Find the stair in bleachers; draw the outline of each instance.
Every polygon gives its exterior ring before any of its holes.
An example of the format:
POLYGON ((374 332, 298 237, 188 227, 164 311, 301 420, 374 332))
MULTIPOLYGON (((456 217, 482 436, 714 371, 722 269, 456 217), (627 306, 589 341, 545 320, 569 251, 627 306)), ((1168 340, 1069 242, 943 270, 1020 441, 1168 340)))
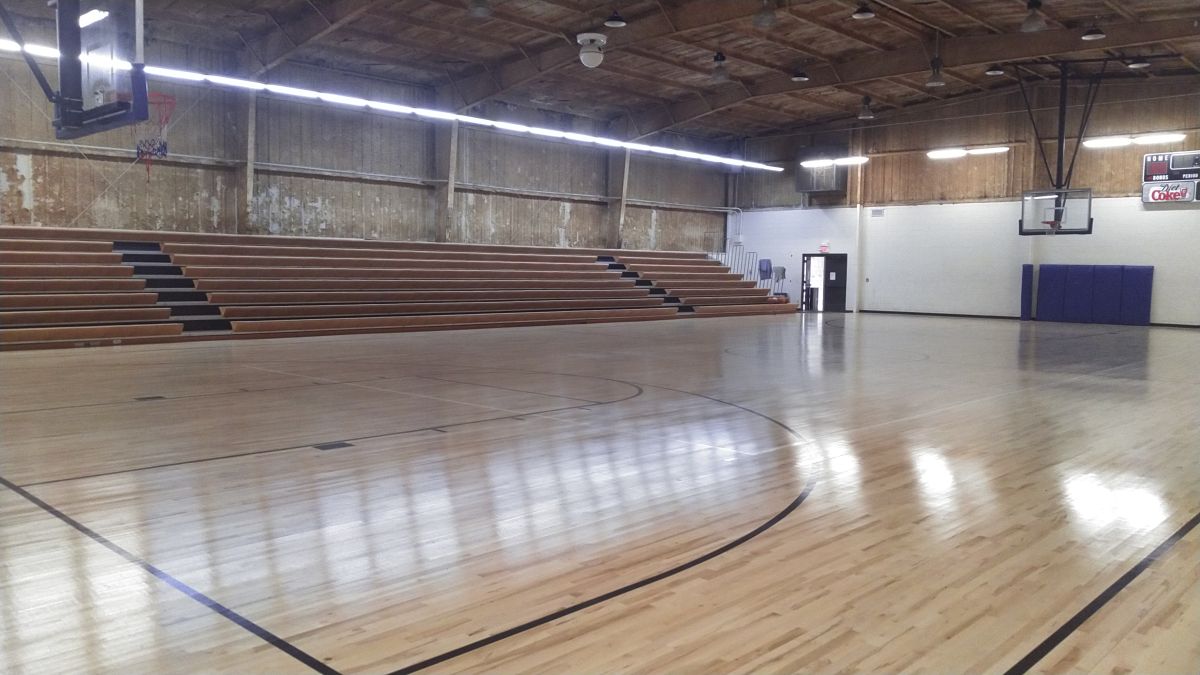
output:
POLYGON ((789 311, 789 305, 769 305, 766 294, 701 253, 379 241, 42 228, 0 227, 0 340, 7 346, 30 346, 46 340, 90 344, 98 320, 132 335, 114 334, 104 344, 135 340, 235 338, 651 320, 727 314, 756 314, 789 311), (36 328, 27 312, 44 312, 45 327, 66 330, 55 334, 21 332, 36 328), (6 268, 19 268, 16 276, 2 274, 6 268))
POLYGON ((633 254, 616 256, 616 260, 625 264, 630 274, 637 275, 641 283, 651 284, 678 302, 680 313, 698 317, 795 313, 798 308, 793 304, 780 302, 770 294, 768 289, 757 288, 753 281, 747 281, 716 260, 665 260, 633 254))
POLYGON ((161 245, 155 242, 133 241, 114 241, 112 250, 121 256, 121 263, 133 269, 132 277, 145 280, 145 288, 157 294, 157 306, 167 311, 167 316, 170 320, 181 324, 183 333, 226 331, 231 329, 230 321, 221 316, 220 307, 211 303, 206 294, 196 292, 194 281, 184 276, 182 267, 175 263, 169 254, 162 252, 161 245))
POLYGON ((112 241, 95 241, 66 238, 41 239, 7 235, 0 238, 0 344, 5 347, 70 345, 107 345, 169 338, 182 333, 182 324, 170 321, 171 309, 158 306, 158 296, 147 289, 145 280, 135 277, 132 269, 122 263, 122 255, 114 251, 112 241))

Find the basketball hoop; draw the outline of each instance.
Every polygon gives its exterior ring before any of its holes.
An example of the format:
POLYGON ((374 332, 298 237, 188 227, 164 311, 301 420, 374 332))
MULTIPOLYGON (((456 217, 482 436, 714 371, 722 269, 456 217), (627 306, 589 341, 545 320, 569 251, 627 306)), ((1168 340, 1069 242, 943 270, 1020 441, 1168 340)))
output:
POLYGON ((138 160, 145 163, 148 183, 153 161, 167 157, 168 151, 166 131, 176 106, 176 97, 167 94, 152 91, 148 93, 149 119, 134 125, 135 148, 138 160))

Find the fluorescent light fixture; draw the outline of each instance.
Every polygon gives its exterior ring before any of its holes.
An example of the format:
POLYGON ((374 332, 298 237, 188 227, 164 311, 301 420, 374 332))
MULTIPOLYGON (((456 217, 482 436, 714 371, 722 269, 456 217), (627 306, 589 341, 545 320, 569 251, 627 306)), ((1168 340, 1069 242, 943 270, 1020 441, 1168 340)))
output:
POLYGON ((399 105, 390 103, 375 101, 368 101, 367 106, 372 109, 377 110, 401 114, 410 114, 414 113, 414 109, 409 106, 399 105))
POLYGON ((960 148, 946 148, 933 150, 927 152, 927 157, 931 159, 951 159, 963 157, 967 155, 967 150, 960 148))
POLYGON ((992 76, 1000 76, 1004 75, 1006 71, 1004 70, 1003 66, 996 64, 992 64, 987 67, 985 71, 985 75, 992 76))
POLYGON ((988 147, 983 147, 979 148, 967 149, 966 152, 969 155, 984 155, 1001 154, 1009 152, 1010 148, 1009 146, 990 146, 988 147))
POLYGON ((87 27, 105 19, 110 15, 108 11, 93 9, 81 15, 80 16, 78 21, 80 29, 81 28, 87 27))
POLYGON ((810 169, 817 168, 826 168, 834 165, 834 160, 830 159, 813 159, 800 162, 801 167, 810 169))
POLYGON ((414 108, 413 111, 417 116, 451 121, 458 119, 459 116, 453 113, 435 110, 420 108, 414 108))
POLYGON ((497 121, 493 124, 495 128, 503 130, 521 133, 529 133, 530 127, 523 125, 507 122, 497 121))
MULTIPOLYGON (((442 120, 454 121, 508 131, 601 146, 689 159, 738 167, 777 172, 783 172, 784 168, 750 161, 645 144, 505 122, 441 111, 291 87, 211 74, 147 65, 144 72, 150 77, 197 82, 207 82, 214 85, 255 91, 264 90, 274 93, 308 99, 317 99, 324 102, 370 108, 379 111, 442 120)), ((31 55, 48 58, 58 58, 59 50, 46 46, 25 44, 22 49, 31 55)), ((111 63, 118 68, 133 68, 128 62, 93 55, 80 58, 90 63, 111 63)), ((851 157, 838 160, 825 160, 844 165, 860 164, 869 160, 865 157, 851 157)), ((0 51, 20 51, 22 46, 10 40, 0 40, 0 51)))
POLYGON ((1090 28, 1082 34, 1081 39, 1085 41, 1096 41, 1106 39, 1107 35, 1103 30, 1097 27, 1090 28))
POLYGON ((851 156, 840 158, 833 160, 834 164, 840 166, 846 166, 861 165, 868 162, 870 158, 863 156, 851 156))
POLYGON ((109 56, 99 53, 94 53, 90 54, 80 54, 80 61, 87 64, 102 67, 106 67, 117 70, 132 70, 132 65, 130 62, 118 59, 114 59, 109 56))
POLYGON ((1056 199, 1060 196, 1057 194, 1042 194, 1044 195, 1039 195, 1028 198, 1034 200, 1039 200, 1056 199))
POLYGON ((213 84, 224 86, 254 90, 262 90, 267 87, 262 83, 253 81, 208 74, 210 75, 204 75, 204 79, 213 84))
POLYGON ((24 44, 24 51, 30 55, 48 58, 58 58, 60 53, 57 49, 50 47, 38 45, 24 44))
POLYGON ((145 72, 147 76, 175 79, 197 82, 205 79, 203 74, 192 72, 154 66, 145 66, 145 72))
POLYGON ((323 101, 327 102, 356 107, 365 107, 368 100, 357 97, 353 97, 330 93, 319 93, 318 98, 323 101))
POLYGON ((1140 70, 1152 67, 1150 61, 1140 57, 1136 57, 1126 63, 1127 68, 1134 70, 1140 70))
POLYGON ((1106 148, 1127 146, 1133 143, 1133 139, 1126 136, 1111 136, 1109 137, 1101 137, 1093 138, 1083 141, 1083 146, 1091 148, 1106 148))
POLYGON ((1148 145, 1179 142, 1185 140, 1187 134, 1181 133, 1152 133, 1133 137, 1132 142, 1139 145, 1148 145))
POLYGON ((496 126, 494 121, 481 118, 460 115, 456 117, 458 122, 480 126, 491 127, 496 126))
POLYGON ((311 99, 315 99, 321 97, 320 93, 315 91, 273 84, 266 84, 265 89, 270 92, 285 95, 311 99))

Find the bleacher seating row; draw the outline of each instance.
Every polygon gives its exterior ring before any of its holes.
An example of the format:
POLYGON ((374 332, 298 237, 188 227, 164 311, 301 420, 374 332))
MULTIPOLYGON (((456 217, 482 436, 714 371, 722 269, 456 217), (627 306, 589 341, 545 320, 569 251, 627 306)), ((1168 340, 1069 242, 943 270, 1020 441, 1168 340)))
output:
POLYGON ((380 241, 2 226, 0 230, 0 343, 9 348, 179 340, 580 323, 794 312, 796 306, 780 302, 702 253, 380 241))

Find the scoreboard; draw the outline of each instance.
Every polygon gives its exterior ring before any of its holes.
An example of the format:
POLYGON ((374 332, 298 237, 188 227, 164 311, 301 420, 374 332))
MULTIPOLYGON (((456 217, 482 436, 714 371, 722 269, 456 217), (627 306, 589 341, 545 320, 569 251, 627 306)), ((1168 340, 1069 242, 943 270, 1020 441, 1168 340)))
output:
POLYGON ((1197 185, 1200 180, 1200 150, 1183 152, 1146 154, 1143 159, 1143 171, 1142 202, 1147 203, 1172 203, 1197 201, 1197 185))

